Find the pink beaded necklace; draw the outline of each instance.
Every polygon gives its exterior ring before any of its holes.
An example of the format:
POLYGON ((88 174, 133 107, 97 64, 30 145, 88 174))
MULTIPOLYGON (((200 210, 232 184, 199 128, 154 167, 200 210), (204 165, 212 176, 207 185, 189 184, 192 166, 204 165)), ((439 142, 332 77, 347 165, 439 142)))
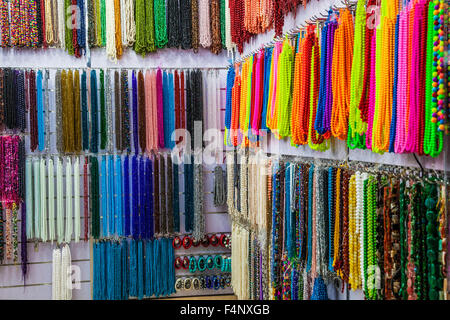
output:
POLYGON ((423 18, 423 11, 424 7, 422 3, 418 3, 415 7, 415 12, 413 32, 413 41, 411 61, 411 82, 409 96, 410 105, 408 125, 408 131, 405 151, 413 153, 419 152, 419 131, 420 109, 421 108, 419 99, 420 93, 420 44, 423 36, 420 31, 423 18))
POLYGON ((366 137, 366 146, 368 149, 372 149, 372 134, 373 122, 375 107, 375 98, 376 78, 375 74, 376 68, 376 38, 377 30, 375 30, 372 37, 371 42, 371 72, 370 76, 369 95, 368 121, 368 127, 366 137))
POLYGON ((261 124, 262 99, 262 75, 262 66, 264 66, 264 51, 262 50, 257 54, 256 67, 256 73, 255 80, 256 78, 255 90, 255 100, 252 113, 252 133, 255 135, 259 135, 259 132, 261 124))

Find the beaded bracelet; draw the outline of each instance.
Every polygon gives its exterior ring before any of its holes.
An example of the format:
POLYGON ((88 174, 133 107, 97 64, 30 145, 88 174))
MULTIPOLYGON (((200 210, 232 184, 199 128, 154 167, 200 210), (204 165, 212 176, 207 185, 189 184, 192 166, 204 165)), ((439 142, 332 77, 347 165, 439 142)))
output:
POLYGON ((226 285, 226 282, 225 277, 221 276, 219 276, 219 280, 220 286, 223 290, 224 289, 226 285))
POLYGON ((209 239, 207 235, 206 235, 201 239, 201 243, 203 247, 208 247, 210 243, 209 239))
POLYGON ((175 260, 174 265, 175 269, 180 269, 182 267, 183 263, 183 262, 181 258, 182 257, 177 257, 175 260))
POLYGON ((218 255, 214 257, 214 260, 215 266, 217 269, 221 269, 223 264, 223 257, 220 255, 218 255))
POLYGON ((191 286, 192 282, 191 278, 186 278, 184 281, 184 288, 185 290, 189 290, 193 287, 191 286))
POLYGON ((185 270, 189 268, 190 262, 188 257, 184 257, 183 260, 182 264, 182 268, 185 269, 185 270))
POLYGON ((227 234, 222 234, 220 238, 220 242, 219 240, 221 246, 224 247, 229 248, 230 246, 230 239, 227 234))
POLYGON ((204 276, 200 276, 199 280, 200 282, 200 289, 205 289, 206 287, 206 281, 204 276))
POLYGON ((183 246, 185 249, 189 249, 193 243, 190 237, 189 236, 185 236, 183 239, 182 244, 183 242, 183 246))
POLYGON ((205 271, 206 267, 206 259, 202 256, 200 256, 197 262, 198 266, 198 270, 202 272, 205 271))
POLYGON ((180 291, 184 289, 184 282, 182 278, 178 278, 175 283, 175 287, 176 291, 180 291))
POLYGON ((220 287, 220 283, 218 278, 215 274, 212 278, 212 283, 214 290, 218 290, 220 287))
POLYGON ((208 270, 212 270, 213 269, 215 265, 214 258, 212 256, 208 256, 206 260, 206 268, 207 266, 208 270))
POLYGON ((192 283, 193 289, 195 290, 199 290, 200 288, 200 282, 199 278, 193 278, 192 283))
POLYGON ((212 283, 211 278, 208 276, 206 276, 205 279, 205 285, 207 289, 211 289, 213 284, 212 283))
POLYGON ((192 274, 193 273, 197 270, 197 262, 195 257, 193 256, 192 256, 189 261, 189 270, 192 274))
POLYGON ((192 238, 192 246, 194 247, 198 247, 200 244, 201 243, 200 240, 194 238, 193 240, 192 238))
POLYGON ((209 239, 209 244, 210 244, 215 247, 219 245, 219 237, 218 239, 217 235, 212 235, 209 239))
POLYGON ((177 235, 173 240, 172 244, 174 248, 174 249, 178 249, 182 246, 183 242, 177 235))
POLYGON ((227 287, 230 287, 231 285, 231 276, 226 276, 225 279, 225 283, 227 287))

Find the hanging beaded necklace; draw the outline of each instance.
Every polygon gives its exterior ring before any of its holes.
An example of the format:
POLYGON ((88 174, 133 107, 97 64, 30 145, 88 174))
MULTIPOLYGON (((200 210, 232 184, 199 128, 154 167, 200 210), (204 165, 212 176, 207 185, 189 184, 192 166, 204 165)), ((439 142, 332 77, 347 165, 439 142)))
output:
POLYGON ((364 133, 367 129, 367 125, 363 121, 359 105, 362 97, 364 85, 362 85, 365 73, 365 60, 368 58, 365 54, 365 49, 366 45, 365 41, 366 33, 366 24, 365 1, 358 1, 355 18, 355 39, 353 52, 354 52, 352 65, 351 76, 350 101, 349 110, 349 126, 347 144, 351 149, 358 148, 365 149, 365 137, 364 133))

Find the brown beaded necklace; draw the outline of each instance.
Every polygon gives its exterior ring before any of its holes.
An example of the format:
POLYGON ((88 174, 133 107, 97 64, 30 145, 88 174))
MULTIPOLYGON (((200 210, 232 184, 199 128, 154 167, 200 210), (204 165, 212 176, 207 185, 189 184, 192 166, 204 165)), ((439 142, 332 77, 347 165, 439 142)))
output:
POLYGON ((74 97, 74 150, 76 152, 81 152, 82 148, 81 125, 81 119, 80 96, 80 79, 79 72, 77 69, 74 74, 74 80, 73 85, 74 93, 73 97, 74 97))
POLYGON ((191 39, 192 43, 192 47, 195 53, 196 51, 197 53, 199 46, 199 21, 198 4, 198 0, 192 0, 191 3, 191 10, 192 22, 191 33, 192 37, 191 39))
POLYGON ((221 36, 220 21, 220 0, 211 0, 210 4, 211 12, 211 27, 212 35, 211 52, 215 54, 219 54, 221 52, 222 48, 221 36))
POLYGON ((342 215, 342 220, 343 224, 342 229, 343 240, 342 238, 343 273, 343 280, 348 283, 349 271, 349 226, 348 207, 349 185, 349 181, 351 174, 349 171, 345 170, 343 171, 342 188, 342 211, 341 209, 342 215))

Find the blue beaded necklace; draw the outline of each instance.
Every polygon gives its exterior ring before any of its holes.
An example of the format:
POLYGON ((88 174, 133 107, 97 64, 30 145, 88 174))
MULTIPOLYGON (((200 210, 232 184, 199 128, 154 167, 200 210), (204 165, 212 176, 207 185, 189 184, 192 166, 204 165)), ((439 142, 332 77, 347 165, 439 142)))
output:
POLYGON ((229 138, 229 131, 231 127, 232 105, 232 90, 234 85, 235 73, 234 67, 231 65, 228 70, 227 75, 226 95, 225 116, 225 131, 226 129, 225 144, 227 145, 231 145, 231 142, 229 138))
POLYGON ((111 235, 115 234, 114 203, 114 160, 112 155, 111 154, 108 158, 108 190, 107 194, 108 202, 108 235, 112 236, 111 235))
POLYGON ((170 113, 169 112, 169 91, 168 93, 169 83, 168 75, 164 70, 163 75, 163 117, 164 133, 163 131, 164 137, 164 146, 165 148, 169 148, 170 137, 169 122, 170 113))
POLYGON ((123 194, 123 198, 124 218, 125 226, 124 234, 127 238, 131 233, 130 228, 130 195, 129 174, 129 156, 127 155, 124 160, 123 170, 124 174, 123 179, 123 190, 124 190, 123 194))
POLYGON ((99 242, 94 242, 93 247, 93 254, 94 258, 93 263, 93 275, 94 279, 93 284, 93 300, 100 300, 103 298, 101 292, 101 277, 103 273, 102 273, 100 269, 102 264, 101 257, 101 246, 99 242))
POLYGON ((109 240, 106 243, 107 250, 106 248, 107 254, 107 281, 106 285, 107 291, 107 299, 110 300, 114 300, 114 260, 112 244, 109 240))
POLYGON ((118 236, 123 236, 124 233, 123 230, 122 203, 122 168, 121 157, 117 156, 116 160, 116 164, 115 167, 117 172, 115 174, 116 185, 115 186, 115 218, 116 232, 118 236))
POLYGON ((147 233, 146 215, 145 204, 146 206, 145 191, 145 183, 146 178, 145 173, 145 160, 142 156, 139 160, 139 182, 138 186, 139 198, 138 212, 139 218, 139 237, 144 238, 147 233))
POLYGON ((138 265, 137 272, 138 282, 138 286, 137 295, 139 300, 143 299, 144 293, 144 261, 143 246, 143 242, 141 239, 137 240, 138 252, 138 265))
POLYGON ((153 240, 147 240, 145 243, 145 271, 146 269, 145 276, 145 295, 150 298, 153 294, 153 287, 152 283, 153 277, 152 273, 153 267, 153 261, 152 257, 153 249, 153 240))
POLYGON ((139 213, 138 182, 138 163, 137 156, 133 156, 132 159, 132 235, 135 240, 139 237, 139 213))
POLYGON ((173 193, 172 191, 173 197, 173 208, 174 232, 176 233, 180 232, 180 221, 179 194, 179 167, 180 165, 174 162, 173 167, 173 193))
POLYGON ((152 162, 151 160, 147 158, 146 163, 146 170, 147 192, 147 200, 148 198, 147 205, 147 238, 149 239, 153 238, 154 234, 153 208, 153 201, 154 203, 153 194, 153 177, 152 162))
POLYGON ((399 36, 399 28, 400 14, 397 17, 395 28, 395 47, 394 72, 393 93, 393 97, 392 113, 390 131, 390 135, 389 152, 393 153, 395 146, 396 129, 397 117, 397 96, 398 74, 398 58, 399 36))
POLYGON ((108 225, 107 218, 108 214, 107 191, 107 173, 106 160, 106 156, 102 156, 101 167, 101 197, 102 219, 102 235, 103 237, 107 237, 108 233, 108 225))
POLYGON ((91 125, 91 133, 90 150, 93 154, 98 152, 98 99, 97 84, 96 71, 91 69, 90 85, 91 93, 91 119, 90 117, 91 125))
POLYGON ((122 273, 122 281, 121 279, 122 287, 122 293, 121 297, 123 301, 124 300, 128 299, 129 295, 129 276, 128 255, 128 243, 126 239, 122 239, 121 247, 121 251, 122 273))
POLYGON ((135 297, 137 297, 138 293, 138 289, 137 278, 138 277, 137 272, 137 257, 136 242, 135 238, 130 241, 130 296, 135 297))
POLYGON ((261 129, 264 130, 269 130, 267 127, 266 121, 268 102, 269 97, 270 77, 271 65, 272 59, 273 49, 272 47, 270 48, 266 48, 264 54, 264 75, 263 79, 264 83, 263 88, 264 88, 263 93, 263 102, 261 116, 261 129))
POLYGON ((314 125, 314 129, 320 134, 324 134, 325 132, 323 125, 323 119, 325 111, 326 101, 326 81, 327 59, 327 42, 328 26, 328 22, 326 22, 322 30, 321 35, 321 50, 320 73, 320 85, 319 92, 318 103, 314 125))
POLYGON ((327 288, 322 277, 318 276, 320 277, 315 278, 314 283, 313 291, 311 296, 310 300, 328 300, 327 289, 327 288))
POLYGON ((169 116, 168 123, 168 138, 167 136, 168 142, 167 146, 169 149, 173 149, 175 145, 175 141, 173 140, 172 139, 172 133, 174 133, 175 129, 175 107, 174 86, 174 77, 173 73, 169 73, 168 78, 168 100, 169 98, 168 105, 168 118, 169 116))
POLYGON ((38 137, 38 150, 42 152, 44 150, 45 146, 45 142, 44 135, 45 137, 44 124, 44 114, 43 89, 42 78, 43 80, 42 72, 40 69, 37 73, 36 83, 37 97, 36 95, 37 107, 37 115, 38 137))
POLYGON ((290 177, 291 179, 291 169, 289 161, 285 164, 286 168, 284 173, 285 175, 285 203, 284 232, 285 230, 284 239, 284 247, 287 248, 288 254, 288 256, 291 256, 292 252, 291 226, 291 220, 290 199, 290 195, 291 189, 290 191, 291 182, 290 177))
POLYGON ((82 140, 83 150, 88 150, 89 148, 89 122, 88 118, 87 99, 87 86, 86 71, 83 71, 81 77, 81 95, 82 117, 82 140))
POLYGON ((328 261, 328 267, 329 271, 333 272, 334 244, 334 207, 335 203, 334 198, 334 176, 333 169, 331 166, 328 170, 328 227, 329 241, 328 246, 329 250, 328 261))
POLYGON ((154 252, 153 256, 154 260, 153 266, 155 271, 151 274, 154 274, 155 285, 154 289, 154 293, 157 298, 159 297, 161 292, 160 289, 160 283, 161 279, 160 274, 160 269, 161 265, 160 256, 161 242, 159 238, 154 244, 154 252))
POLYGON ((296 238, 296 251, 297 257, 301 258, 302 251, 302 247, 303 243, 302 244, 303 234, 303 223, 304 223, 302 218, 303 206, 302 182, 303 176, 303 166, 301 165, 299 166, 298 175, 298 181, 299 179, 298 188, 299 197, 298 208, 298 216, 295 218, 297 219, 296 223, 297 227, 296 238))
POLYGON ((308 225, 307 246, 307 265, 306 270, 308 273, 311 269, 312 246, 312 204, 313 185, 314 165, 311 165, 310 170, 309 168, 308 187, 308 225))

